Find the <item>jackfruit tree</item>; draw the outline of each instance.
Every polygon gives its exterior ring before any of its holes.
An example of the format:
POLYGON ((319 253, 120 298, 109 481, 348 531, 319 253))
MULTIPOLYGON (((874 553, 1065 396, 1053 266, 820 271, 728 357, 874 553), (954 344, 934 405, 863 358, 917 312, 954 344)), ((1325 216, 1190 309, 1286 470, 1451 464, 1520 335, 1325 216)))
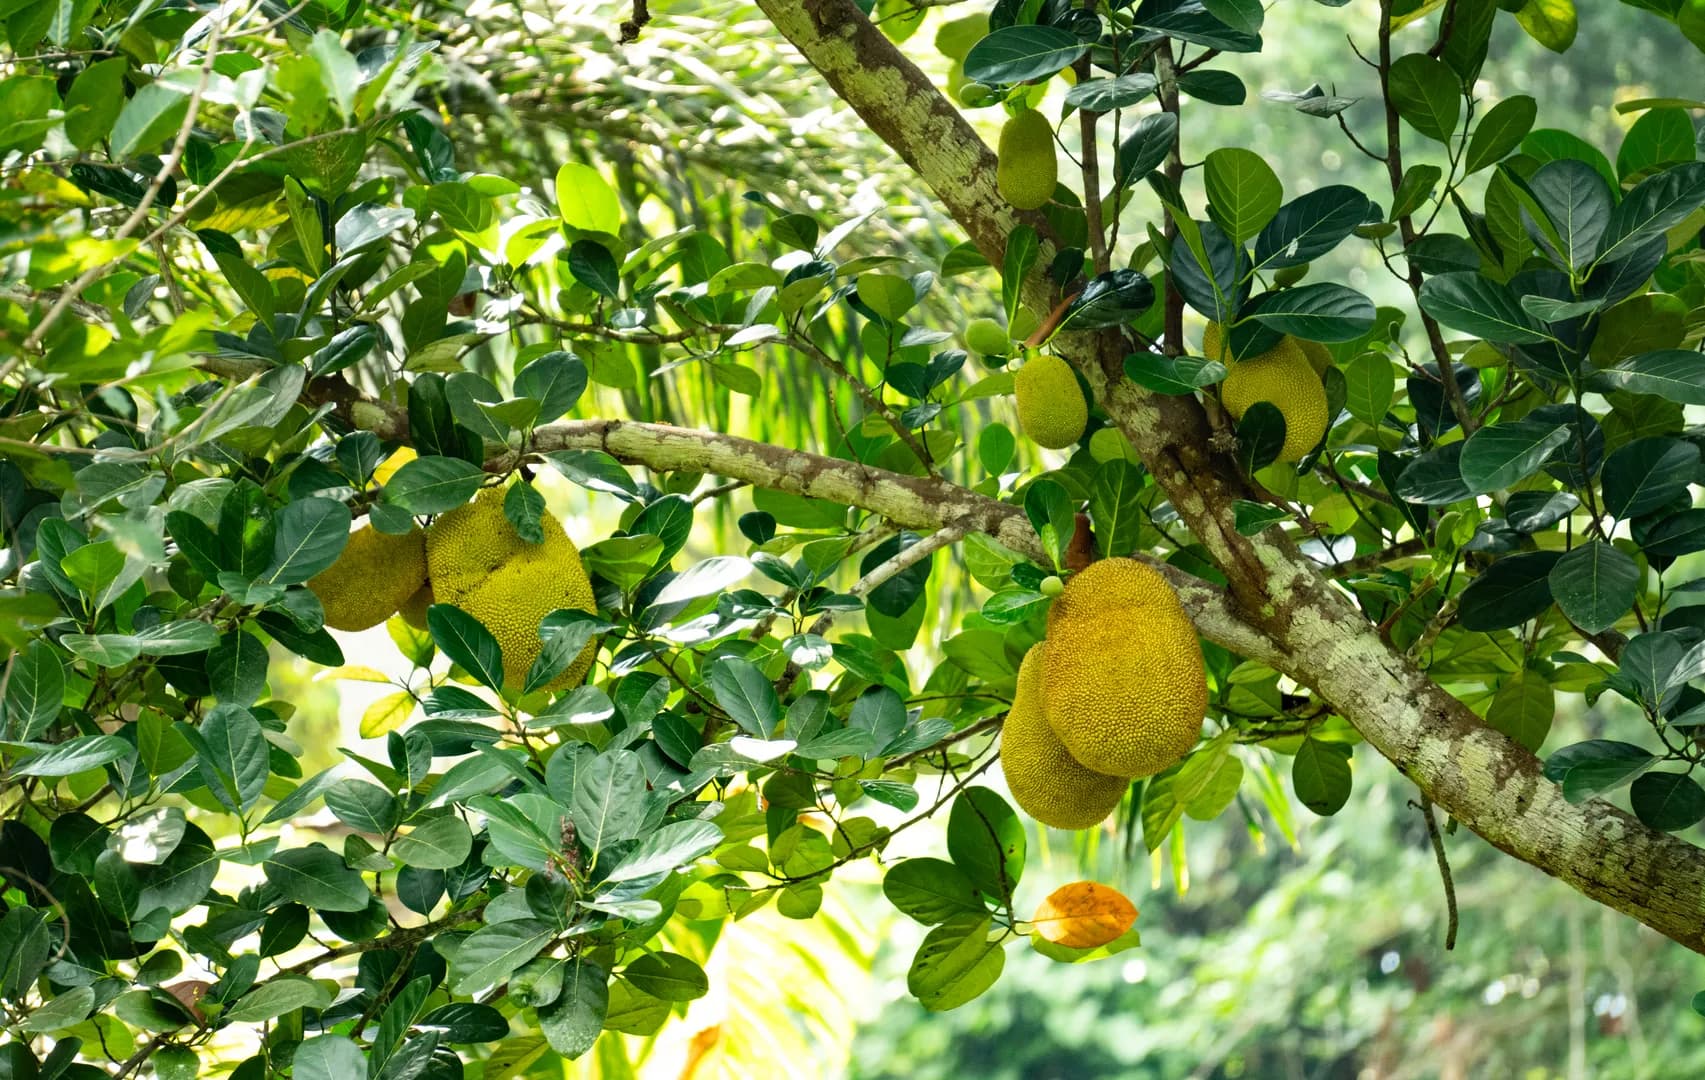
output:
POLYGON ((1441 868, 1440 920, 1455 937, 1452 855, 1487 844, 1695 952, 1705 953, 1704 612, 1699 596, 1705 317, 1705 161, 1699 160, 1699 4, 1630 3, 1624 15, 1660 27, 1677 62, 1597 128, 1509 88, 1493 45, 1524 34, 1570 61, 1572 0, 1404 2, 1321 8, 1242 3, 930 3, 758 0, 755 7, 531 5, 502 32, 456 5, 0 3, 0 642, 0 1067, 8 1077, 290 1075, 296 1079, 567 1075, 566 1058, 621 1076, 726 976, 709 960, 740 919, 821 919, 842 870, 880 868, 887 901, 925 928, 906 986, 929 1009, 955 1008, 993 986, 1017 946, 1072 964, 1139 947, 1131 903, 1103 883, 1047 891, 1026 853, 1047 826, 1185 871, 1191 836, 1223 814, 1255 836, 1292 836, 1292 802, 1331 816, 1372 769, 1403 777, 1441 868), (1326 15, 1348 39, 1331 80, 1262 54, 1264 39, 1326 15), (1320 123, 1339 166, 1296 161, 1270 130, 1320 123), (339 727, 324 698, 367 681, 389 688, 339 727), (935 820, 946 857, 899 857, 894 836, 935 820), (1199 134, 1228 114, 1247 134, 1225 146, 1199 134))

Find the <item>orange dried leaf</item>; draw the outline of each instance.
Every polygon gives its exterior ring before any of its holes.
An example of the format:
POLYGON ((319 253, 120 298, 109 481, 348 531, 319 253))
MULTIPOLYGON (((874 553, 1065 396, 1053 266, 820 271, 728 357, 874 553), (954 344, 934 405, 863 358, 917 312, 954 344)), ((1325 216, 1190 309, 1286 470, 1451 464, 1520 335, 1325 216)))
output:
POLYGON ((1036 933, 1049 942, 1071 948, 1081 949, 1096 948, 1120 938, 1135 922, 1138 912, 1130 900, 1113 888, 1088 881, 1078 881, 1061 887, 1049 895, 1038 908, 1033 920, 1036 933))

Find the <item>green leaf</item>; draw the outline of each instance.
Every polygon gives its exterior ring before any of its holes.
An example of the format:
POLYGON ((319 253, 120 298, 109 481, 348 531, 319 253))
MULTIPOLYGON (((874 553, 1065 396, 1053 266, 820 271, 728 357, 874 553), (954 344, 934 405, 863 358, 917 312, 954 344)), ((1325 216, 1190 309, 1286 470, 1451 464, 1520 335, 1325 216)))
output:
POLYGON ((213 624, 192 620, 177 620, 150 626, 134 635, 141 653, 155 656, 180 655, 207 651, 219 644, 220 636, 213 624))
POLYGON ((1116 153, 1116 178, 1120 184, 1130 185, 1163 163, 1172 150, 1178 127, 1177 115, 1167 112, 1154 112, 1142 115, 1133 126, 1132 133, 1123 140, 1116 153))
MULTIPOLYGON (((260 798, 270 774, 267 742, 262 728, 252 712, 240 705, 221 703, 210 711, 199 726, 198 762, 203 780, 226 807, 245 814, 260 798)), ((252 641, 252 637, 238 632, 240 636, 252 641)))
POLYGON ((1121 458, 1097 466, 1093 478, 1089 503, 1089 511, 1098 547, 1104 557, 1122 556, 1135 550, 1139 542, 1144 513, 1140 500, 1144 485, 1144 474, 1133 464, 1121 458))
POLYGON ((263 870, 268 881, 288 899, 319 911, 342 912, 363 911, 368 907, 372 894, 361 875, 347 866, 342 857, 319 843, 304 847, 278 852, 263 862, 263 870))
POLYGON ((417 458, 404 464, 383 488, 384 501, 417 515, 439 514, 456 508, 473 499, 486 475, 481 467, 463 459, 439 456, 417 458))
MULTIPOLYGON (((510 1033, 509 1020, 493 1006, 472 1002, 451 1002, 434 1009, 416 1021, 415 1026, 425 1030, 437 1030, 445 1042, 456 1044, 488 1043, 504 1040, 510 1033)), ((346 1077, 339 1080, 350 1080, 346 1077)))
POLYGON ((1678 831, 1692 826, 1705 819, 1705 790, 1686 773, 1647 772, 1634 780, 1630 792, 1631 806, 1642 822, 1652 828, 1668 832, 1678 831))
POLYGON ((1685 405, 1705 405, 1705 356, 1694 350, 1669 349, 1644 353, 1633 357, 1614 367, 1598 371, 1593 378, 1594 385, 1606 392, 1617 390, 1660 397, 1685 405))
POLYGON ((1062 485, 1053 480, 1045 478, 1032 483, 1025 491, 1024 506, 1028 518, 1056 567, 1063 566, 1065 552, 1076 532, 1076 504, 1062 485))
POLYGON ((598 294, 610 299, 618 299, 621 289, 620 270, 613 255, 605 245, 595 240, 584 238, 574 242, 570 247, 567 257, 568 267, 574 279, 598 294))
POLYGON ((1089 46, 1074 34, 1058 27, 1042 25, 1013 25, 995 30, 978 41, 963 58, 963 71, 968 80, 991 86, 1003 86, 1048 78, 1071 64, 1088 51, 1089 46))
POLYGON ((1126 376, 1136 383, 1153 392, 1175 396, 1193 394, 1196 390, 1223 381, 1229 372, 1221 361, 1186 356, 1172 357, 1147 352, 1132 354, 1125 359, 1124 369, 1126 376))
POLYGON ((605 846, 636 838, 644 823, 647 785, 644 767, 636 753, 625 750, 613 750, 597 756, 575 773, 571 811, 579 840, 595 855, 605 846))
POLYGON ((504 668, 501 647, 489 630, 474 617, 449 604, 433 604, 428 608, 427 617, 429 631, 435 643, 442 652, 488 688, 501 691, 504 680, 504 668))
POLYGON ((1516 180, 1516 174, 1506 170, 1505 175, 1533 198, 1551 228, 1548 235, 1533 237, 1543 248, 1551 249, 1562 266, 1573 272, 1590 264, 1612 213, 1612 192, 1590 164, 1572 159, 1561 159, 1541 165, 1524 184, 1516 180))
POLYGON ((1574 0, 1528 0, 1515 11, 1516 22, 1534 39, 1551 51, 1559 53, 1565 52, 1575 40, 1577 29, 1577 17, 1574 0))
POLYGON ((695 962, 687 957, 672 952, 656 952, 643 955, 627 965, 621 974, 638 989, 664 1001, 677 1002, 691 1001, 703 996, 709 991, 709 981, 703 969, 695 962))
POLYGON ((701 820, 686 820, 665 824, 648 836, 606 876, 605 883, 618 883, 670 872, 685 866, 717 847, 722 841, 722 831, 712 822, 701 820))
POLYGON ((16 654, 6 679, 3 702, 5 726, 0 732, 8 740, 29 741, 48 731, 61 711, 66 685, 64 667, 57 653, 47 641, 36 638, 16 654))
POLYGON ((1421 134, 1440 143, 1447 143, 1451 140, 1461 113, 1462 101, 1461 81, 1444 61, 1423 53, 1411 53, 1397 58, 1391 65, 1389 76, 1390 100, 1400 116, 1421 134))
POLYGON ((1561 556, 1561 552, 1539 551, 1510 555, 1500 559, 1474 579, 1460 595, 1458 611, 1459 623, 1465 629, 1473 631, 1489 631, 1514 627, 1545 612, 1553 604, 1549 578, 1551 571, 1561 556))
POLYGON ((1255 239, 1255 265, 1257 269, 1275 270, 1305 264, 1332 250, 1369 216, 1370 205, 1366 196, 1355 188, 1344 185, 1328 185, 1304 194, 1286 204, 1255 239))
POLYGON ((934 925, 961 915, 981 916, 985 911, 985 905, 971 879, 953 863, 934 858, 912 858, 895 863, 883 878, 883 894, 900 912, 926 925, 934 925))
POLYGON ((1290 513, 1283 508, 1240 499, 1233 502, 1234 526, 1240 535, 1253 536, 1290 517, 1290 513))
POLYGON ((616 234, 620 228, 623 213, 617 195, 596 169, 587 165, 571 162, 560 167, 555 179, 557 204, 563 221, 570 226, 590 232, 616 234))
POLYGON ((587 386, 588 376, 584 362, 572 353, 554 350, 536 358, 515 376, 514 393, 538 402, 538 423, 548 423, 558 419, 575 406, 587 386))
POLYGON ((1283 195, 1283 188, 1277 176, 1260 155, 1250 150, 1235 147, 1214 150, 1207 155, 1203 177, 1207 195, 1209 217, 1236 242, 1241 243, 1253 237, 1272 220, 1279 210, 1283 195))
POLYGON ((305 582, 333 564, 347 543, 352 518, 349 508, 341 501, 318 497, 309 497, 288 503, 275 517, 275 532, 272 564, 261 580, 285 585, 305 582))
POLYGON ((234 630, 222 635, 220 642, 207 654, 206 673, 215 698, 225 704, 246 705, 256 701, 265 685, 268 666, 268 653, 265 645, 253 634, 240 630, 234 630))
POLYGON ((11 776, 65 777, 97 768, 131 755, 135 750, 131 743, 117 736, 107 735, 90 735, 77 737, 40 749, 9 769, 11 776))
POLYGON ((707 681, 720 707, 744 730, 755 737, 767 739, 773 735, 782 717, 782 708, 772 683, 753 663, 734 657, 726 657, 712 664, 707 673, 707 681))
POLYGON ((367 1075, 367 1059, 358 1045, 350 1039, 336 1035, 322 1035, 306 1040, 297 1047, 292 1060, 292 1080, 357 1080, 367 1075))
POLYGON ((1007 323, 1011 325, 1020 304, 1023 285, 1039 254, 1039 239, 1035 229, 1028 225, 1020 224, 1009 234, 1002 265, 1002 297, 1007 323))
POLYGON ((1350 794, 1352 785, 1349 748, 1335 743, 1327 743, 1310 737, 1305 739, 1293 762, 1293 784, 1299 801, 1319 816, 1331 816, 1344 806, 1350 794))
POLYGON ((1448 327, 1495 343, 1536 344, 1548 340, 1547 335, 1525 312, 1508 286, 1495 282, 1475 271, 1458 271, 1433 276, 1425 281, 1419 295, 1420 306, 1429 315, 1448 327))
POLYGON ((354 115, 356 92, 362 79, 362 73, 356 58, 344 48, 337 33, 323 28, 317 31, 308 45, 307 52, 319 68, 321 84, 326 91, 328 100, 334 105, 340 116, 347 120, 354 115))
POLYGON ((1391 407, 1396 391, 1396 377, 1390 360, 1381 352, 1364 352, 1353 358, 1344 368, 1347 410, 1357 419, 1375 428, 1381 424, 1391 407))
POLYGON ((1647 178, 1628 193, 1612 212, 1601 239, 1595 265, 1602 265, 1630 256, 1645 239, 1664 232, 1683 221, 1705 203, 1705 162, 1692 162, 1669 169, 1647 178))
POLYGON ((1542 421, 1522 420, 1481 428, 1464 443, 1459 462, 1463 480, 1471 494, 1481 494, 1511 487, 1540 469, 1556 450, 1569 440, 1570 432, 1566 426, 1542 421))
POLYGON ((466 822, 456 815, 431 819, 410 832, 397 837, 389 851, 406 865, 422 869, 448 870, 459 866, 467 859, 472 847, 472 837, 466 822))
POLYGON ((1139 72, 1112 78, 1090 79, 1073 86, 1068 90, 1065 99, 1068 106, 1096 113, 1105 113, 1134 106, 1153 94, 1158 84, 1157 79, 1151 74, 1139 72))
POLYGON ((1638 565, 1629 555, 1602 541, 1592 540, 1579 545, 1558 560, 1549 573, 1549 583, 1552 594, 1564 615, 1584 632, 1593 634, 1609 628, 1631 609, 1638 593, 1640 573, 1638 565))
POLYGON ((609 976, 605 970, 578 958, 566 967, 562 992, 554 1002, 537 1010, 539 1026, 553 1050, 572 1061, 592 1049, 602 1031, 609 1004, 609 976))
POLYGON ((449 984, 451 992, 460 995, 473 994, 504 983, 520 967, 539 953, 557 935, 556 927, 541 920, 523 918, 483 926, 461 942, 455 950, 449 984))
POLYGON ((948 851, 954 863, 983 893, 1007 901, 1022 875, 1026 845, 1023 823, 1005 800, 990 788, 972 787, 964 790, 954 801, 949 817, 947 836, 948 851))
POLYGON ((222 1016, 227 1023, 250 1024, 272 1019, 302 1008, 323 1008, 331 1003, 333 993, 316 980, 296 975, 279 975, 256 987, 233 1004, 222 1016))
POLYGON ((992 919, 986 915, 966 915, 953 918, 932 929, 919 947, 907 976, 907 989, 927 1010, 942 1011, 962 1006, 994 985, 1003 970, 1005 954, 1000 940, 991 938, 992 919))
POLYGON ((1287 426, 1283 413, 1272 402, 1258 401, 1248 408, 1237 424, 1238 458, 1247 472, 1252 473, 1276 461, 1285 443, 1287 426))
POLYGON ((1505 681, 1494 696, 1486 715, 1487 724, 1520 743, 1530 751, 1537 752, 1550 731, 1555 715, 1555 691, 1543 677, 1525 669, 1505 681))
POLYGON ((1635 518, 1664 507, 1687 489, 1700 465, 1700 451, 1696 445, 1679 439, 1652 437, 1636 440, 1617 449, 1606 458, 1601 475, 1604 510, 1617 519, 1635 518))
POLYGON ((1497 103, 1480 119, 1469 142, 1465 160, 1465 171, 1470 174, 1496 162, 1515 150, 1530 131, 1537 114, 1537 103, 1533 97, 1526 95, 1515 95, 1497 103))
POLYGON ((177 133, 186 118, 189 101, 186 91, 161 79, 140 88, 123 106, 113 124, 110 139, 112 156, 115 161, 123 161, 138 154, 154 150, 177 133))
POLYGON ((1545 764, 1545 776, 1560 782, 1567 802, 1577 803, 1629 783, 1662 761, 1649 752, 1631 744, 1610 740, 1591 740, 1566 747, 1551 756, 1545 764))
POLYGON ((89 150, 97 146, 113 129, 116 120, 127 101, 124 91, 124 78, 130 61, 126 56, 115 56, 89 65, 77 76, 65 98, 65 130, 67 137, 78 149, 89 150))
POLYGON ((1286 289, 1266 295, 1249 315, 1258 322, 1275 330, 1316 342, 1334 342, 1351 340, 1364 334, 1372 327, 1377 313, 1371 300, 1358 291, 1334 283, 1315 283, 1286 289))

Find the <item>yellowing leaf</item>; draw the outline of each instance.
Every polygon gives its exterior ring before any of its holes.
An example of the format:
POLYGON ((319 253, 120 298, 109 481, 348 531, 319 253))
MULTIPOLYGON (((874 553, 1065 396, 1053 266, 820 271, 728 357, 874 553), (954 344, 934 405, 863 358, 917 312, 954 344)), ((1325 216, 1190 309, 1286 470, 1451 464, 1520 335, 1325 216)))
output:
POLYGON ((1125 896, 1111 887, 1088 881, 1078 881, 1061 887, 1050 894, 1038 908, 1033 920, 1036 933, 1051 943, 1079 949, 1096 948, 1114 941, 1130 929, 1137 917, 1137 910, 1125 896))
POLYGON ((365 710, 359 728, 360 735, 365 738, 372 738, 386 734, 401 725, 413 711, 415 704, 413 697, 408 692, 399 692, 384 697, 374 702, 365 710))
POLYGON ((416 451, 408 447, 402 447, 393 453, 376 467, 373 474, 373 479, 378 485, 382 486, 389 483, 393 475, 405 464, 416 459, 417 455, 416 451))
POLYGON ((360 665, 345 665, 324 670, 317 678, 324 679, 335 679, 372 682, 385 684, 392 681, 390 677, 371 667, 360 665))

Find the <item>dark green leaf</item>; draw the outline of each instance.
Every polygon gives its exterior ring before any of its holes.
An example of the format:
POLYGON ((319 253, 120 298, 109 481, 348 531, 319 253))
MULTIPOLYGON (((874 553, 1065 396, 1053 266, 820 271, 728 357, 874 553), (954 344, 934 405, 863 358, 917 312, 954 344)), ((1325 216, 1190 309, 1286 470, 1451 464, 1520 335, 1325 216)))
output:
POLYGON ((1465 630, 1490 631, 1516 626, 1545 612, 1552 604, 1550 573, 1561 557, 1561 552, 1539 551, 1512 555, 1499 559, 1472 581, 1459 597, 1458 621, 1465 630))
POLYGON ((448 604, 432 604, 428 610, 428 627, 434 642, 443 653, 487 687, 497 691, 503 689, 504 669, 501 647, 492 634, 473 616, 448 604))
POLYGON ((1619 519, 1634 518, 1664 507, 1684 491, 1692 481, 1700 462, 1700 451, 1694 444, 1678 439, 1654 437, 1637 440, 1617 449, 1605 461, 1602 476, 1604 510, 1619 519))
POLYGON ((991 86, 1001 86, 1047 78, 1073 63, 1090 47, 1069 31, 1046 25, 1020 25, 1000 28, 980 39, 963 58, 963 71, 968 80, 991 86))
POLYGON ((1419 304, 1425 312, 1447 327, 1497 343, 1540 343, 1548 339, 1543 331, 1521 307, 1508 286, 1496 282, 1474 271, 1459 271, 1434 276, 1423 284, 1419 297, 1419 304))
POLYGON ((361 875, 347 866, 342 857, 320 844, 278 852, 263 862, 266 879, 287 898, 319 911, 352 912, 365 910, 373 896, 361 875))
POLYGON ((946 844, 953 862, 981 892, 1004 901, 1012 896, 1024 869, 1026 843, 1023 824, 1007 802, 993 790, 981 786, 964 789, 954 801, 949 816, 946 844))
POLYGON ((1647 772, 1635 779, 1630 790, 1631 805, 1639 819, 1651 828, 1669 832, 1678 831, 1696 824, 1705 817, 1705 790, 1686 773, 1647 772))
POLYGON ((1481 494, 1513 486, 1537 471, 1557 449, 1569 440, 1569 430, 1563 425, 1541 421, 1521 420, 1482 428, 1467 439, 1461 452, 1459 465, 1464 483, 1471 494, 1481 494))
POLYGON ((1199 389, 1222 381, 1227 375, 1227 368, 1219 361, 1187 356, 1169 357, 1154 353, 1135 353, 1126 358, 1124 368, 1126 376, 1138 384, 1154 392, 1171 395, 1189 395, 1199 389))
POLYGON ((1581 544, 1559 558, 1549 573, 1549 586, 1558 606, 1569 620, 1589 635, 1609 628, 1631 608, 1638 593, 1639 569, 1635 561, 1625 553, 1601 541, 1593 540, 1581 544))

